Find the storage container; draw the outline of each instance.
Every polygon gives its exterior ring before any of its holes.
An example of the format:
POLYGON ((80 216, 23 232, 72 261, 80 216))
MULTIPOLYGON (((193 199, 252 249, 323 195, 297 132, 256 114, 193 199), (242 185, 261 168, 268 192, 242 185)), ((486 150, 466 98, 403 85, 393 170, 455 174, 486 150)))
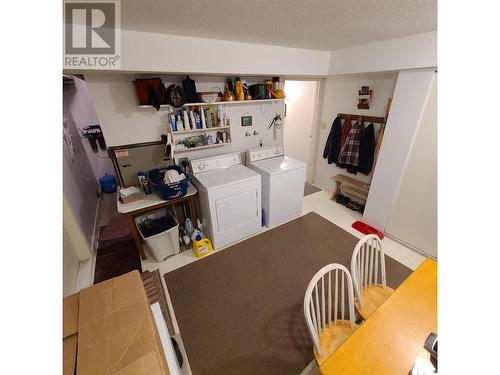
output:
POLYGON ((106 193, 108 193, 115 192, 117 188, 117 184, 116 177, 111 175, 106 175, 101 177, 99 180, 101 187, 102 191, 106 193))
POLYGON ((161 262, 171 255, 179 254, 180 250, 178 224, 174 218, 164 209, 158 209, 160 210, 153 211, 145 215, 138 216, 135 220, 138 231, 150 250, 154 258, 157 262, 161 262), (161 231, 154 230, 154 228, 161 228, 161 231), (148 223, 152 224, 149 226, 146 224, 148 223))

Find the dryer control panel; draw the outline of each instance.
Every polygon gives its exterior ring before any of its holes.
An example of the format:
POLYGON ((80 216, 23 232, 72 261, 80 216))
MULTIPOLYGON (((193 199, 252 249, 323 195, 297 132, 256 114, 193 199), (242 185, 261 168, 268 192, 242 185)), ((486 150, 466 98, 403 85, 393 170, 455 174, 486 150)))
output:
POLYGON ((239 153, 234 153, 230 154, 222 155, 207 158, 192 160, 191 163, 191 168, 193 175, 195 175, 212 170, 222 168, 228 168, 234 165, 241 164, 241 158, 239 153))
POLYGON ((262 148, 250 150, 247 151, 246 160, 251 163, 262 160, 285 155, 282 144, 277 146, 273 146, 262 148))

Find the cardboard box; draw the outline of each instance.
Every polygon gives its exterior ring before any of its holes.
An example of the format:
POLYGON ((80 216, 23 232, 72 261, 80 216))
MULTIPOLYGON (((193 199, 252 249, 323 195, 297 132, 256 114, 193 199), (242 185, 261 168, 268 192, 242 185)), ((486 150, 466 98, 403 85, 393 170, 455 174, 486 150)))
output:
POLYGON ((63 375, 72 375, 80 375, 113 375, 169 375, 164 353, 143 284, 138 271, 133 271, 124 275, 102 282, 63 299, 63 375))
POLYGON ((78 325, 78 342, 77 375, 95 375, 106 374, 165 375, 169 374, 164 354, 143 285, 138 271, 133 271, 123 275, 100 283, 80 291, 78 325))
POLYGON ((74 375, 75 371, 77 352, 78 330, 79 297, 79 292, 63 299, 63 375, 74 375))
POLYGON ((124 204, 132 203, 132 202, 144 199, 144 194, 135 194, 137 195, 127 196, 120 196, 120 198, 119 198, 122 202, 124 204))
POLYGON ((79 335, 75 334, 70 336, 63 339, 63 375, 74 375, 75 373, 77 353, 77 346, 78 336, 79 335))

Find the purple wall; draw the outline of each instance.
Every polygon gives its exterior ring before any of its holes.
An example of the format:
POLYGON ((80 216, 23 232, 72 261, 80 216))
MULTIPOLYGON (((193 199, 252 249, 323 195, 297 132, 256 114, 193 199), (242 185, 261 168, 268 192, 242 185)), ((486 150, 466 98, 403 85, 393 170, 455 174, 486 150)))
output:
MULTIPOLYGON (((99 124, 95 111, 93 101, 88 89, 86 82, 76 77, 74 79, 75 85, 64 85, 64 105, 67 106, 67 110, 71 115, 76 126, 80 130, 87 126, 99 124)), ((108 157, 107 152, 99 149, 97 153, 93 152, 88 140, 84 138, 81 141, 90 163, 94 176, 97 181, 107 173, 109 175, 116 175, 111 161, 108 157)))
POLYGON ((97 196, 98 184, 84 148, 81 137, 73 119, 67 102, 68 98, 66 94, 67 89, 64 85, 63 95, 63 193, 77 218, 81 229, 87 240, 90 248, 92 246, 93 234, 98 202, 97 196))

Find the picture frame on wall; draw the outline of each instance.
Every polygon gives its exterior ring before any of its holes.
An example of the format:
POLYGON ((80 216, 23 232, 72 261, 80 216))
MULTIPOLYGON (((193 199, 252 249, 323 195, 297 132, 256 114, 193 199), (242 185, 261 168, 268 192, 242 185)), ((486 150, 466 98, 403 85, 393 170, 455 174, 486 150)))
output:
POLYGON ((241 116, 241 126, 245 127, 248 126, 252 126, 252 116, 250 115, 243 115, 245 116, 241 116))

